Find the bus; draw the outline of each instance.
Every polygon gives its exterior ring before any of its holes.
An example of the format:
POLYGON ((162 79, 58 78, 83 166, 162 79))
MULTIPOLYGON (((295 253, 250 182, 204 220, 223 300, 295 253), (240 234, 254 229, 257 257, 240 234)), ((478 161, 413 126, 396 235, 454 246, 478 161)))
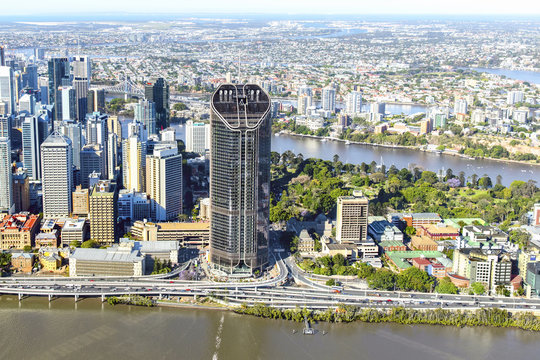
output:
POLYGON ((342 293, 343 289, 343 287, 341 286, 334 286, 331 288, 334 293, 342 293))

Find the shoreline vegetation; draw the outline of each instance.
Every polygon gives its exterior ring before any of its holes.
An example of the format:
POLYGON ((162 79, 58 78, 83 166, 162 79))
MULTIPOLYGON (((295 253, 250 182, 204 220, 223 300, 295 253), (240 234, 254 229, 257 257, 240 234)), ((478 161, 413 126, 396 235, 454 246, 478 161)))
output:
POLYGON ((155 302, 151 299, 147 297, 138 295, 125 295, 117 297, 115 296, 107 297, 107 304, 114 306, 118 304, 130 305, 139 306, 152 307, 156 306, 155 302))
POLYGON ((540 162, 527 161, 502 158, 496 158, 484 156, 481 157, 471 156, 452 151, 438 150, 434 151, 422 148, 417 145, 412 146, 395 144, 384 144, 349 140, 326 136, 322 136, 296 133, 291 131, 281 132, 273 132, 276 134, 299 137, 308 138, 346 143, 352 145, 356 145, 371 146, 398 149, 407 149, 409 150, 427 152, 437 154, 460 157, 466 159, 474 160, 479 159, 493 161, 526 165, 533 165, 540 166, 540 162))
POLYGON ((393 323, 409 325, 415 324, 453 326, 460 327, 470 327, 487 326, 503 328, 514 328, 529 331, 540 331, 540 320, 533 314, 529 312, 514 315, 505 310, 496 308, 484 309, 479 309, 475 311, 465 310, 428 309, 420 310, 397 307, 387 310, 380 310, 369 308, 359 308, 348 305, 340 305, 335 309, 330 308, 324 311, 315 311, 304 308, 288 309, 284 310, 262 304, 257 304, 253 306, 242 305, 232 310, 236 313, 270 319, 278 319, 299 322, 307 321, 311 322, 346 323, 356 322, 377 323, 393 323))

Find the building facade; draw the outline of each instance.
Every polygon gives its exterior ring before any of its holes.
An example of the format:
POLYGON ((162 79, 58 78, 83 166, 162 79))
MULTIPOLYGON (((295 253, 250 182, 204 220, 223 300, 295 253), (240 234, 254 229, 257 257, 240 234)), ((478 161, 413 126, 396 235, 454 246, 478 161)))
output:
POLYGON ((93 188, 90 192, 89 201, 89 214, 91 238, 101 244, 110 245, 116 241, 117 237, 117 202, 118 196, 117 187, 115 183, 108 180, 100 180, 93 188))
POLYGON ((270 122, 270 97, 257 85, 238 85, 224 84, 219 87, 213 95, 211 101, 211 121, 210 194, 211 204, 210 259, 212 263, 222 270, 230 272, 243 269, 251 271, 263 268, 268 262, 269 201, 270 187, 270 143, 271 139, 270 122))
POLYGON ((368 228, 368 209, 369 203, 368 199, 359 192, 355 192, 352 196, 343 196, 338 198, 337 205, 336 238, 338 243, 351 244, 359 244, 366 241, 368 228))

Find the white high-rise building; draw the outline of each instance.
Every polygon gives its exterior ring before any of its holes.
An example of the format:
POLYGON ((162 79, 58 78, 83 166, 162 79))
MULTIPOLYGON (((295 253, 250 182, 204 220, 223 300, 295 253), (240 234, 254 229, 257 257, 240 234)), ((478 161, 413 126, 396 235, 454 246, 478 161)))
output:
POLYGON ((160 134, 161 134, 161 141, 164 142, 175 142, 176 140, 176 132, 174 128, 169 128, 162 130, 160 134))
POLYGON ((29 178, 33 180, 41 180, 41 174, 40 141, 39 120, 37 116, 33 116, 25 118, 25 119, 22 125, 22 134, 23 156, 23 163, 27 171, 29 178))
POLYGON ((80 154, 83 144, 81 123, 70 121, 63 121, 61 125, 59 130, 63 135, 68 137, 72 142, 73 164, 77 169, 81 168, 80 158, 80 154))
POLYGON ((306 115, 308 110, 312 105, 312 97, 308 95, 304 94, 298 97, 297 106, 297 113, 300 115, 306 115))
MULTIPOLYGON (((88 118, 86 130, 86 144, 99 144, 103 152, 104 159, 108 159, 108 144, 107 146, 108 138, 108 115, 95 112, 88 118)), ((104 177, 108 172, 107 164, 105 164, 105 173, 103 173, 104 177)))
POLYGON ((89 176, 95 172, 101 174, 103 178, 108 174, 105 173, 106 163, 107 158, 104 158, 104 152, 101 147, 101 145, 92 143, 87 145, 83 146, 80 152, 80 176, 81 184, 83 188, 89 188, 89 176))
POLYGON ((358 91, 353 91, 348 94, 346 102, 346 113, 352 115, 356 115, 361 113, 362 111, 362 93, 358 91))
POLYGON ((146 157, 146 192, 149 196, 151 200, 151 217, 156 221, 167 221, 176 219, 182 211, 182 156, 178 152, 176 145, 157 145, 153 154, 146 157))
POLYGON ((186 152, 192 152, 204 155, 209 148, 210 142, 210 128, 209 124, 201 123, 195 123, 190 120, 186 122, 186 152))
POLYGON ((149 135, 157 134, 156 123, 156 118, 155 103, 151 101, 140 99, 134 110, 134 120, 144 124, 149 135))
POLYGON ((7 105, 7 113, 10 114, 14 113, 16 110, 15 95, 14 73, 12 68, 8 66, 0 66, 0 102, 5 102, 7 105))
POLYGON ((44 218, 65 217, 69 216, 72 206, 73 176, 72 144, 70 139, 55 131, 41 144, 41 156, 43 171, 42 181, 43 203, 44 218))
POLYGON ((147 145, 146 141, 141 141, 140 137, 134 134, 123 140, 122 147, 122 160, 123 180, 124 188, 138 192, 145 192, 145 187, 146 155, 147 145))
POLYGON ((13 193, 12 175, 11 162, 11 148, 10 139, 6 137, 0 137, 0 212, 6 212, 11 214, 14 210, 13 193))
POLYGON ((322 89, 322 108, 323 110, 327 110, 333 112, 335 111, 336 94, 336 90, 332 87, 328 86, 322 89))
POLYGON ((312 97, 313 95, 313 93, 312 88, 306 85, 302 85, 297 91, 297 96, 299 97, 303 95, 306 95, 312 97))
POLYGON ((91 73, 91 59, 87 56, 75 56, 71 62, 72 70, 72 74, 74 79, 85 79, 90 85, 91 73))
POLYGON ((455 101, 454 108, 454 114, 467 114, 468 112, 468 105, 466 100, 464 99, 458 99, 455 101))
POLYGON ((524 98, 524 94, 523 91, 509 91, 507 95, 507 104, 509 105, 513 105, 520 102, 523 102, 524 98))
POLYGON ((74 88, 70 86, 65 86, 61 88, 62 112, 62 120, 73 120, 77 119, 77 106, 76 93, 74 88))
POLYGON ((34 95, 30 94, 25 94, 20 98, 19 103, 19 113, 25 113, 29 115, 34 115, 35 111, 36 103, 34 95))

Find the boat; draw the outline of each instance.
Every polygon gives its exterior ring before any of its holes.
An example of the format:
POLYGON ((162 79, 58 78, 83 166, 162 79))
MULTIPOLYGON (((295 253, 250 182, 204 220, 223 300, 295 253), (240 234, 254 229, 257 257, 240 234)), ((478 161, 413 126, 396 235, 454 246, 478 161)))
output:
POLYGON ((321 142, 326 142, 327 140, 328 139, 325 138, 321 139, 321 142))
POLYGON ((345 145, 350 145, 350 141, 347 140, 345 143, 345 145))
POLYGON ((280 136, 280 133, 275 133, 274 136, 280 136))

